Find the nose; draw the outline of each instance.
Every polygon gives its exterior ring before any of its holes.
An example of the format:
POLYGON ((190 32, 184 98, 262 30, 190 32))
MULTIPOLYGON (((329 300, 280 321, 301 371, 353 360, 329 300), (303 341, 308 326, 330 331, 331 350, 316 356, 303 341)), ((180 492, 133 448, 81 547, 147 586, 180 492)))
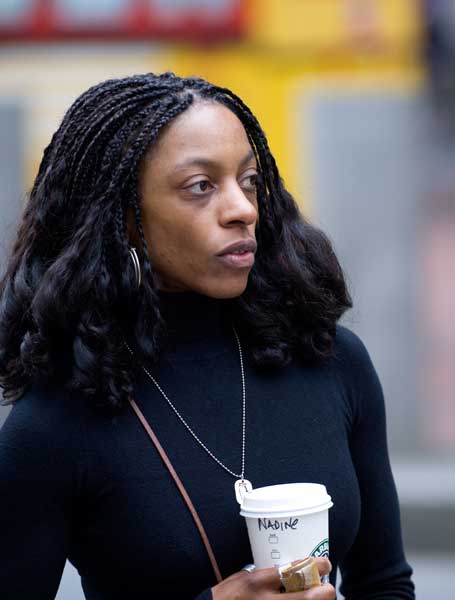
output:
POLYGON ((220 219, 221 224, 225 227, 242 225, 247 226, 255 224, 258 214, 257 206, 253 193, 249 198, 236 181, 226 186, 221 198, 220 219))

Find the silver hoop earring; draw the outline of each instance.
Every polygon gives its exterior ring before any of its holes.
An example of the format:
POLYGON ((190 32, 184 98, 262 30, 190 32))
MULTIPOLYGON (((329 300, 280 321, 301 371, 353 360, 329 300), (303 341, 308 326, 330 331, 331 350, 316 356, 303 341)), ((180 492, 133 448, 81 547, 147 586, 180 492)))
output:
POLYGON ((129 249, 129 251, 130 255, 133 262, 135 272, 137 288, 139 288, 141 283, 141 269, 139 259, 136 250, 132 245, 129 249))

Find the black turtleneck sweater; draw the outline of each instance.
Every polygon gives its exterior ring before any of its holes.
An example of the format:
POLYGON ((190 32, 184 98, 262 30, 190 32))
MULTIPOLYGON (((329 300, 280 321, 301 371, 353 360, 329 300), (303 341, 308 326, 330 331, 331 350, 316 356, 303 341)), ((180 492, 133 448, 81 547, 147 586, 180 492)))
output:
MULTIPOLYGON (((67 557, 79 571, 86 597, 91 600, 142 599, 167 597, 210 599, 214 575, 199 533, 174 483, 130 406, 120 416, 108 417, 95 413, 86 399, 68 394, 60 385, 32 387, 14 406, 0 434, 0 595, 3 600, 47 600, 55 597, 67 557)), ((410 600, 414 598, 411 570, 403 554, 398 503, 387 451, 384 400, 376 372, 361 341, 351 331, 338 326, 334 356, 316 367, 293 363, 277 372, 261 373, 254 368, 246 339, 243 344, 246 384, 246 477, 256 487, 289 482, 319 482, 325 484, 335 506, 329 510, 330 558, 333 566, 331 581, 334 585, 338 565, 343 578, 341 590, 348 600, 410 600)), ((170 328, 170 345, 160 364, 151 370, 170 399, 208 448, 235 473, 241 469, 242 424, 241 376, 236 341, 223 309, 225 303, 191 293, 162 294, 163 309, 170 328)), ((146 374, 137 386, 135 399, 172 461, 202 519, 224 578, 252 561, 245 524, 234 495, 234 479, 207 454, 184 427, 146 374)))

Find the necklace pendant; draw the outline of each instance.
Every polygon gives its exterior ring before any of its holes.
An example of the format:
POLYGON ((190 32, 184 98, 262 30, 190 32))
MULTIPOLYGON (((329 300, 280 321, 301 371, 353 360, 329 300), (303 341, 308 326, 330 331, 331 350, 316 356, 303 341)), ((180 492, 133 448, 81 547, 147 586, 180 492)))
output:
POLYGON ((235 482, 234 486, 236 498, 238 503, 242 505, 244 495, 252 491, 252 486, 251 482, 245 479, 240 479, 235 482))

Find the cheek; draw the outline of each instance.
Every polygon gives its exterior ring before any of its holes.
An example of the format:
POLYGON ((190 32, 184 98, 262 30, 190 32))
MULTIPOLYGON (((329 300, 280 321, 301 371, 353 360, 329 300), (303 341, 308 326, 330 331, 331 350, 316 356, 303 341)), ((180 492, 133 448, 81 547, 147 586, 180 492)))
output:
POLYGON ((156 220, 148 224, 146 236, 150 254, 153 261, 157 264, 176 267, 181 266, 195 268, 200 264, 203 257, 207 255, 207 229, 203 232, 195 220, 184 216, 177 215, 173 218, 156 220))

